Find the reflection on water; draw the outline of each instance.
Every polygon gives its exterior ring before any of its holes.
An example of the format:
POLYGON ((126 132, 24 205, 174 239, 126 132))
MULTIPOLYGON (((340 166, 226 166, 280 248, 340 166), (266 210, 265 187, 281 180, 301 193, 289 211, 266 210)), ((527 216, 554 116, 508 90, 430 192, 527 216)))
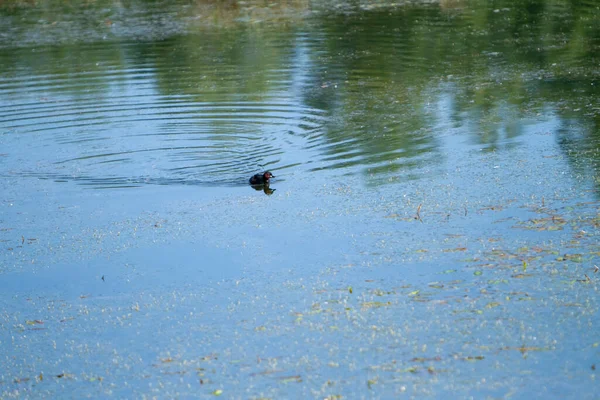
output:
POLYGON ((257 191, 262 191, 267 195, 272 195, 275 191, 276 189, 271 188, 270 185, 271 184, 264 184, 260 185, 251 185, 252 188, 257 191))
MULTIPOLYGON (((237 185, 244 183, 249 172, 269 168, 285 174, 368 175, 371 183, 387 183, 423 167, 439 166, 448 150, 444 135, 461 135, 472 144, 489 151, 517 146, 524 126, 553 118, 565 141, 571 141, 562 126, 574 126, 585 145, 598 144, 598 111, 599 17, 594 2, 577 2, 569 6, 546 2, 531 2, 525 7, 506 1, 489 5, 446 2, 430 5, 379 6, 341 2, 332 6, 296 1, 271 9, 252 3, 200 3, 194 6, 170 2, 134 3, 127 7, 101 2, 78 7, 49 2, 40 7, 25 3, 2 4, 0 23, 8 28, 0 38, 0 117, 3 175, 32 176, 60 181, 76 181, 94 187, 124 187, 151 184, 237 185)), ((589 153, 589 163, 599 169, 597 150, 589 153)))

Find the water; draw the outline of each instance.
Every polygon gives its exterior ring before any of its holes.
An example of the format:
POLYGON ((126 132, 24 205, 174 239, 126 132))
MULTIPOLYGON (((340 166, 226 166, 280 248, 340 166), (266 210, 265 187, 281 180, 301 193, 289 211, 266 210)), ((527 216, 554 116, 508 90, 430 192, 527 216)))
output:
POLYGON ((274 398, 516 397, 595 398, 598 343, 590 333, 598 329, 598 171, 600 166, 598 120, 599 10, 595 2, 419 2, 407 4, 368 3, 154 2, 72 4, 48 1, 40 3, 8 2, 0 10, 0 397, 197 397, 274 398), (268 169, 276 174, 269 191, 255 190, 246 183, 251 174, 268 169))

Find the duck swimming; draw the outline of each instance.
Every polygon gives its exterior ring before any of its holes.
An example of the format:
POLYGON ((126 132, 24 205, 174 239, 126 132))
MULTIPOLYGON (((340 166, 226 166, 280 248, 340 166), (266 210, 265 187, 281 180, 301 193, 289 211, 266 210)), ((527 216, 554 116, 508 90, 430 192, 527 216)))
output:
POLYGON ((274 178, 275 177, 270 171, 266 171, 266 172, 253 175, 249 180, 250 185, 268 185, 269 183, 270 178, 274 178))

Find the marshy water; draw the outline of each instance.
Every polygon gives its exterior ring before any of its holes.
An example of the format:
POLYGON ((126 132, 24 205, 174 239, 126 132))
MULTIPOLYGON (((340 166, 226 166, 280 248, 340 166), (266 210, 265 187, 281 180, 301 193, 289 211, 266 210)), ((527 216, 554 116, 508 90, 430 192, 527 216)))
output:
POLYGON ((599 389, 596 367, 600 365, 599 271, 600 103, 600 9, 595 1, 435 1, 398 3, 355 1, 220 2, 186 1, 77 2, 48 0, 0 2, 0 398, 39 398, 347 398, 596 398, 599 389), (248 186, 248 177, 263 170, 273 170, 272 193, 248 186))

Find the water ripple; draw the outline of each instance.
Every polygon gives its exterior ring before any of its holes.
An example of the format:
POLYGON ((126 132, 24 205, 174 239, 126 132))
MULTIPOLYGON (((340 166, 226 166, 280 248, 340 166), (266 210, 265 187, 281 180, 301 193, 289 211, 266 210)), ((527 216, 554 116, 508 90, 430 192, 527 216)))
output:
MULTIPOLYGON (((247 176, 264 168, 281 169, 298 164, 298 160, 289 154, 299 151, 305 143, 305 137, 320 136, 327 117, 327 112, 289 100, 288 96, 275 94, 256 99, 251 96, 241 100, 239 95, 222 88, 204 92, 201 88, 193 93, 165 94, 156 87, 161 84, 157 80, 161 65, 124 68, 118 72, 108 69, 104 74, 94 73, 57 74, 43 73, 28 79, 0 79, 0 113, 5 141, 29 150, 28 157, 9 170, 8 175, 75 182, 96 188, 133 187, 148 184, 171 184, 234 185, 247 183, 247 176), (204 101, 201 97, 210 97, 212 101, 204 101), (6 101, 15 97, 18 101, 6 101)), ((234 86, 242 78, 234 75, 222 81, 223 87, 234 86)), ((279 79, 273 85, 286 85, 287 79, 279 79)), ((273 75, 290 73, 282 70, 274 71, 273 75)))

